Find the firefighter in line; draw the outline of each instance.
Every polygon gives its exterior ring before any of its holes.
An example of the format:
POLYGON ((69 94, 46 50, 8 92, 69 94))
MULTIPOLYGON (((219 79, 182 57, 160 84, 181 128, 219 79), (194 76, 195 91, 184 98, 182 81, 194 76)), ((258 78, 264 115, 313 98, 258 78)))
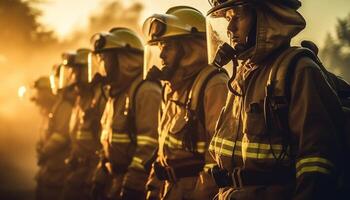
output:
POLYGON ((36 199, 42 200, 53 199, 51 200, 59 199, 62 193, 64 180, 67 175, 67 168, 65 164, 65 159, 68 157, 70 149, 69 122, 72 111, 77 95, 73 88, 63 84, 63 66, 67 64, 65 58, 65 52, 62 56, 62 64, 54 66, 50 78, 50 84, 53 92, 58 97, 49 114, 49 118, 48 127, 45 133, 39 153, 38 159, 41 166, 36 178, 37 179, 38 187, 36 199))
POLYGON ((100 121, 107 98, 104 88, 105 82, 102 76, 97 71, 90 59, 90 62, 88 62, 91 57, 91 51, 88 49, 78 49, 74 55, 69 59, 67 59, 70 63, 66 65, 65 76, 66 74, 68 84, 75 85, 78 95, 78 97, 73 110, 70 122, 71 149, 69 157, 65 160, 69 171, 64 184, 62 199, 67 200, 71 199, 74 200, 85 200, 92 199, 90 193, 92 185, 92 176, 95 168, 99 160, 99 156, 97 153, 101 148, 99 137, 100 131, 100 121))
POLYGON ((155 81, 145 81, 142 79, 143 63, 143 45, 141 40, 134 31, 123 27, 112 28, 108 33, 98 33, 92 37, 92 42, 94 46, 94 53, 101 67, 105 70, 104 75, 109 85, 109 98, 104 111, 101 121, 102 129, 101 138, 100 138, 103 148, 101 160, 97 168, 94 179, 94 186, 92 192, 95 199, 105 198, 114 199, 128 199, 136 200, 145 198, 145 186, 149 172, 149 167, 147 167, 147 162, 153 154, 158 145, 157 140, 158 136, 157 131, 157 119, 159 107, 161 99, 161 91, 159 83, 155 81))
MULTIPOLYGON (((40 160, 42 149, 44 144, 45 134, 47 130, 49 119, 49 115, 56 100, 57 100, 56 96, 52 92, 50 84, 50 80, 48 76, 41 76, 43 77, 39 77, 34 83, 33 86, 28 89, 30 91, 24 91, 26 92, 22 95, 24 96, 28 94, 24 94, 28 92, 30 96, 30 100, 34 102, 39 109, 41 115, 43 120, 40 126, 40 130, 39 139, 36 145, 37 157, 38 157, 37 164, 39 168, 39 171, 41 171, 43 166, 43 164, 42 160, 40 160)), ((36 190, 36 195, 38 198, 40 191, 43 189, 39 187, 43 186, 38 182, 36 190)), ((38 181, 38 174, 36 178, 38 181)))
POLYGON ((259 1, 251 0, 210 0, 212 8, 208 13, 208 46, 220 49, 210 49, 211 52, 217 52, 212 61, 218 65, 226 64, 221 58, 234 61, 234 72, 229 87, 231 92, 226 102, 225 108, 219 118, 216 131, 209 148, 218 166, 212 169, 212 173, 220 190, 217 199, 253 200, 262 199, 334 199, 338 169, 341 157, 339 137, 342 116, 342 112, 339 100, 316 62, 308 56, 300 57, 289 64, 290 70, 278 71, 287 64, 285 62, 295 49, 290 47, 290 40, 304 28, 306 23, 303 17, 297 11, 301 4, 298 0, 283 0, 278 1, 270 0, 259 1))
POLYGON ((157 79, 163 81, 163 97, 158 128, 159 134, 159 143, 156 161, 154 163, 147 187, 148 192, 147 199, 212 199, 217 192, 217 188, 208 170, 215 162, 208 153, 209 143, 214 133, 215 125, 220 112, 225 102, 225 98, 228 90, 227 85, 228 77, 224 70, 220 71, 207 63, 206 27, 205 18, 202 13, 194 8, 186 6, 177 6, 168 9, 165 14, 154 14, 145 21, 143 27, 144 34, 147 39, 147 44, 145 48, 145 60, 144 71, 148 73, 146 79, 157 79))

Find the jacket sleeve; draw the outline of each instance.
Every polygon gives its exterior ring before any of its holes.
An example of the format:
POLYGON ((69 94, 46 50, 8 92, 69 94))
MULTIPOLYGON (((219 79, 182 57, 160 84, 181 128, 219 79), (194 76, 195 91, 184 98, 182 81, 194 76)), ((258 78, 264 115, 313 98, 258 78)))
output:
POLYGON ((161 91, 160 86, 155 83, 151 82, 145 82, 140 87, 136 95, 136 106, 135 110, 136 112, 135 117, 136 123, 137 146, 131 163, 125 176, 124 181, 124 187, 140 191, 144 191, 149 172, 145 170, 145 165, 152 157, 156 153, 158 145, 158 114, 159 108, 161 101, 161 91))
MULTIPOLYGON (((204 107, 205 119, 207 138, 207 149, 214 134, 215 130, 216 123, 218 119, 222 109, 225 104, 228 91, 227 83, 228 81, 228 77, 225 73, 220 73, 212 78, 208 83, 205 90, 204 99, 204 107)), ((205 154, 206 163, 204 169, 206 171, 212 168, 216 163, 210 155, 208 149, 205 154)))
POLYGON ((72 106, 69 102, 65 102, 64 99, 56 108, 54 111, 53 115, 49 122, 51 127, 49 129, 50 133, 48 133, 49 137, 46 140, 45 144, 43 145, 42 152, 44 157, 47 157, 55 154, 59 151, 60 151, 68 145, 70 140, 69 135, 69 128, 70 116, 72 112, 72 106))
POLYGON ((289 117, 289 124, 292 134, 298 145, 296 148, 296 158, 295 162, 296 176, 296 186, 294 199, 331 199, 335 196, 336 180, 336 171, 339 159, 340 146, 338 138, 340 124, 339 123, 342 116, 342 112, 339 100, 334 91, 326 81, 320 70, 314 62, 308 58, 302 58, 298 64, 291 85, 291 93, 289 117))

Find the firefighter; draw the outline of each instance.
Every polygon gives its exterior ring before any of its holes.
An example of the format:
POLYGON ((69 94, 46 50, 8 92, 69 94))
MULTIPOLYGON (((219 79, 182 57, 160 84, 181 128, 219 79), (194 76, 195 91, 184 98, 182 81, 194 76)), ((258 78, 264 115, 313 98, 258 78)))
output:
POLYGON ((72 87, 64 84, 63 78, 63 68, 67 63, 64 55, 62 64, 54 67, 50 79, 51 88, 57 96, 57 100, 54 104, 49 114, 49 118, 48 127, 45 133, 39 155, 39 162, 42 166, 37 176, 38 188, 37 195, 37 199, 42 200, 53 199, 59 199, 62 192, 64 179, 66 178, 67 173, 67 169, 64 161, 67 157, 70 150, 69 121, 76 98, 76 93, 72 87))
POLYGON ((119 27, 111 29, 108 33, 99 33, 93 36, 92 41, 94 48, 94 53, 101 67, 105 70, 104 75, 109 85, 109 97, 101 120, 102 130, 100 139, 103 147, 103 152, 101 160, 96 171, 94 181, 95 183, 92 191, 95 199, 106 197, 112 199, 145 199, 145 185, 149 172, 149 167, 146 166, 147 162, 153 154, 157 146, 157 116, 161 98, 161 92, 159 83, 152 81, 145 81, 142 79, 143 59, 143 45, 140 38, 131 30, 127 28, 119 27), (108 177, 112 178, 108 182, 108 177))
MULTIPOLYGON (((33 92, 34 93, 30 96, 30 100, 34 102, 38 107, 43 118, 40 131, 39 139, 36 145, 36 150, 38 159, 37 162, 40 172, 43 165, 42 159, 41 161, 40 159, 42 150, 44 143, 45 131, 47 130, 49 118, 49 114, 56 100, 56 96, 53 94, 50 86, 50 82, 49 77, 44 76, 39 78, 34 82, 33 87, 30 88, 33 92)), ((37 196, 39 195, 39 191, 43 190, 40 188, 42 185, 38 183, 36 188, 37 196)), ((38 174, 37 177, 35 178, 38 178, 38 174)))
POLYGON ((158 129, 159 133, 159 144, 157 157, 152 170, 147 187, 148 191, 147 199, 212 199, 217 192, 217 188, 207 170, 215 163, 208 153, 207 149, 215 128, 215 123, 224 104, 227 91, 227 83, 228 77, 224 70, 219 71, 212 66, 207 64, 207 55, 205 19, 202 13, 194 8, 186 6, 171 7, 165 14, 155 14, 144 21, 143 32, 147 39, 144 70, 147 74, 146 78, 163 80, 163 99, 158 129))
POLYGON ((91 53, 89 49, 78 49, 74 58, 71 64, 66 66, 75 74, 70 77, 74 78, 71 84, 74 84, 78 93, 78 98, 74 107, 70 121, 70 128, 71 146, 72 146, 69 157, 66 162, 69 172, 65 181, 62 199, 67 200, 71 199, 78 200, 86 200, 91 199, 90 194, 93 172, 99 160, 99 156, 96 152, 100 150, 101 146, 99 141, 100 125, 100 121, 107 98, 103 89, 104 87, 104 79, 93 69, 92 65, 88 64, 89 56, 91 57, 91 53))
POLYGON ((289 58, 297 48, 290 47, 290 40, 304 28, 306 23, 303 17, 297 11, 301 4, 298 0, 286 0, 282 1, 267 0, 263 1, 245 0, 210 0, 212 8, 208 13, 208 39, 210 50, 213 54, 211 62, 215 63, 219 67, 231 60, 235 63, 232 77, 229 86, 231 92, 226 102, 225 108, 219 118, 216 132, 210 144, 210 151, 218 165, 211 170, 220 189, 217 199, 233 199, 237 200, 264 199, 334 199, 340 154, 340 144, 338 138, 342 121, 342 112, 339 100, 316 62, 308 56, 289 58))

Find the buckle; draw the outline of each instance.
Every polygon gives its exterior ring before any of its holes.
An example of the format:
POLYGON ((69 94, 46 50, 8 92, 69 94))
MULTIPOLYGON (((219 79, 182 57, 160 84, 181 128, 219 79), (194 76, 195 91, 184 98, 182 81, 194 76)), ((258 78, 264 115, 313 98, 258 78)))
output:
POLYGON ((232 173, 231 178, 232 176, 233 187, 236 188, 242 188, 243 186, 242 176, 241 172, 241 168, 235 168, 232 173))
POLYGON ((176 175, 174 169, 174 168, 167 166, 166 168, 165 166, 165 170, 167 177, 168 181, 172 182, 176 182, 177 180, 176 175))

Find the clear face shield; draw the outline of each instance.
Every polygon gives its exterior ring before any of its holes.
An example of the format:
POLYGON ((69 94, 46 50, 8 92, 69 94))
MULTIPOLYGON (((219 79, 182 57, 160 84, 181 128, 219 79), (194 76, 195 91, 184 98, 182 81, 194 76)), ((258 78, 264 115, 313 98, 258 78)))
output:
POLYGON ((90 83, 98 77, 106 77, 106 72, 104 67, 104 63, 101 57, 98 53, 94 53, 90 52, 88 56, 88 82, 90 83))
POLYGON ((151 75, 151 76, 156 74, 154 73, 158 73, 159 76, 161 76, 161 73, 164 67, 164 63, 161 58, 161 49, 163 44, 160 42, 154 42, 146 45, 144 49, 144 59, 143 74, 143 78, 145 79, 151 75))
POLYGON ((58 93, 59 77, 59 76, 61 65, 54 65, 50 73, 49 79, 50 81, 50 86, 53 93, 54 94, 56 95, 58 93))
POLYGON ((241 36, 237 30, 242 20, 242 14, 245 10, 247 3, 236 3, 238 4, 229 7, 225 7, 213 10, 209 12, 206 18, 207 24, 207 36, 208 58, 208 62, 219 68, 224 67, 230 69, 233 65, 237 65, 236 57, 240 49, 241 36), (238 32, 236 34, 231 32, 238 32))
POLYGON ((149 18, 145 24, 144 28, 144 32, 148 32, 148 42, 145 46, 144 51, 144 56, 143 79, 169 80, 173 73, 173 69, 172 65, 176 62, 177 56, 175 41, 168 38, 167 39, 163 38, 163 34, 165 33, 166 29, 170 27, 166 25, 165 19, 170 20, 166 18, 160 19, 165 16, 155 15, 159 18, 149 18))

